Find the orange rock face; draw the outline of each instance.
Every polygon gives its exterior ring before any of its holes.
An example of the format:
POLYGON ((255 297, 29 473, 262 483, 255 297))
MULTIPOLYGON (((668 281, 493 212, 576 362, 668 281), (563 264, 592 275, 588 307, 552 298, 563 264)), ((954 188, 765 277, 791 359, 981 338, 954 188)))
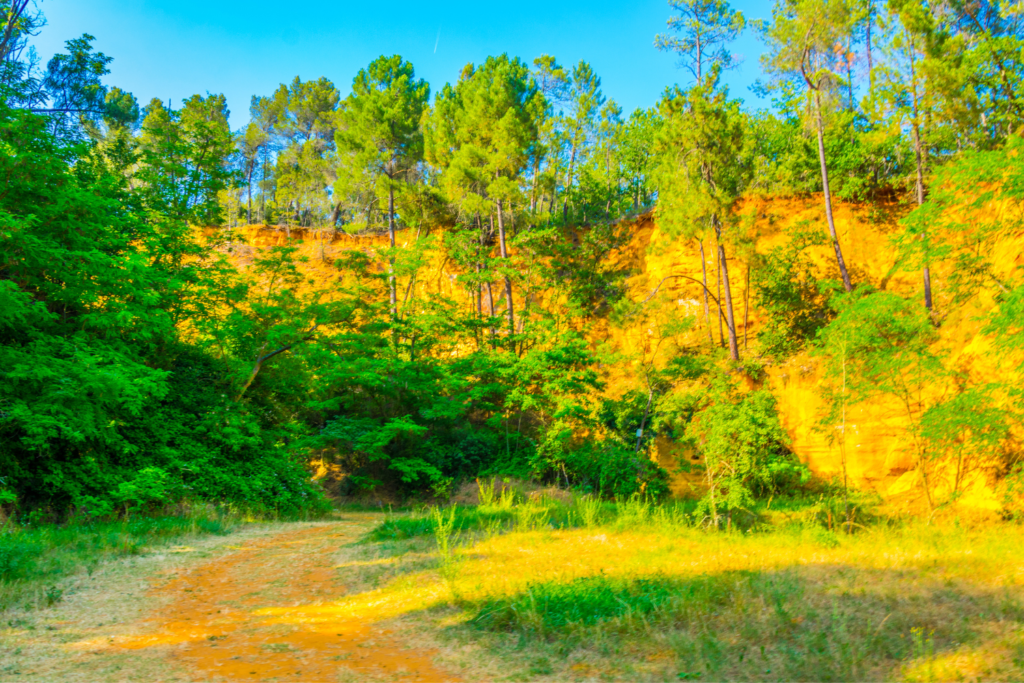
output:
MULTIPOLYGON (((621 225, 629 241, 607 256, 608 267, 633 273, 626 283, 633 310, 588 320, 584 331, 601 355, 607 395, 615 397, 635 389, 646 393, 645 368, 660 367, 684 350, 721 342, 717 314, 712 300, 710 326, 705 322, 700 243, 671 238, 660 230, 655 212, 621 225)), ((758 357, 756 334, 764 319, 747 294, 757 257, 786 242, 794 230, 826 231, 821 197, 748 200, 738 211, 748 245, 742 250, 729 243, 727 255, 741 357, 758 357)), ((894 497, 914 492, 915 461, 909 445, 908 418, 896 401, 875 400, 850 406, 846 414, 845 465, 850 482, 894 497)), ((826 477, 841 476, 844 453, 828 435, 840 425, 822 425, 823 405, 819 388, 822 374, 818 359, 799 354, 782 365, 768 365, 766 386, 777 396, 779 412, 795 453, 817 474, 826 477)), ((899 269, 893 240, 909 207, 895 204, 838 204, 835 208, 836 228, 853 280, 908 297, 921 296, 920 274, 899 269)), ((262 226, 235 228, 236 248, 230 256, 242 267, 254 252, 273 246, 293 245, 306 257, 311 287, 329 287, 344 276, 330 264, 345 250, 362 250, 384 270, 386 261, 379 253, 388 247, 387 235, 362 237, 262 226)), ((944 292, 945 271, 940 263, 931 269, 936 309, 944 314, 937 343, 951 363, 976 381, 990 381, 1000 374, 979 318, 991 312, 997 303, 985 294, 955 309, 944 292)), ((407 248, 425 239, 434 240, 424 267, 410 287, 413 298, 450 297, 468 308, 475 306, 468 290, 459 284, 459 271, 445 255, 443 231, 426 238, 409 230, 398 233, 397 246, 407 248)), ((993 255, 996 274, 1011 279, 1014 270, 1024 263, 1024 234, 1006 235, 993 255)), ((984 508, 998 508, 990 471, 981 469, 962 500, 984 508)), ((680 459, 690 460, 692 456, 661 435, 655 445, 655 458, 672 469, 680 459)), ((806 254, 825 273, 836 278, 831 245, 810 248, 806 254)), ((696 474, 677 474, 671 488, 676 495, 693 495, 702 489, 696 474)), ((717 292, 714 239, 703 244, 709 291, 717 292)), ((533 291, 530 305, 558 306, 559 292, 533 291)), ((495 310, 505 310, 497 275, 494 288, 495 310)), ((516 311, 523 311, 522 285, 513 292, 516 311)), ((998 211, 997 206, 973 211, 998 211)))

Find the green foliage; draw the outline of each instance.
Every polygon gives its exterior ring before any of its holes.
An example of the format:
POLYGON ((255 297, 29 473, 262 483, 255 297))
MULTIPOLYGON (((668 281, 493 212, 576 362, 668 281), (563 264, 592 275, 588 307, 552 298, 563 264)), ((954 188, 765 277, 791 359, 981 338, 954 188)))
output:
MULTIPOLYGON (((835 320, 820 333, 820 351, 827 359, 826 372, 833 389, 828 394, 830 410, 825 420, 840 433, 840 447, 845 449, 846 407, 876 397, 891 398, 908 425, 905 447, 913 456, 930 512, 938 505, 933 492, 935 483, 928 478, 937 454, 922 435, 922 417, 934 403, 930 393, 948 380, 948 372, 932 343, 936 342, 936 331, 925 309, 892 293, 858 291, 839 300, 839 312, 835 320)), ((943 430, 935 428, 933 437, 941 443, 943 430)), ((936 419, 945 409, 936 407, 930 419, 936 419)))
POLYGON ((229 113, 224 95, 194 96, 185 101, 182 111, 167 109, 159 99, 151 100, 143 120, 140 147, 142 167, 136 176, 145 184, 144 198, 148 207, 170 219, 203 226, 221 224, 222 212, 217 193, 226 188, 235 175, 225 163, 233 147, 228 121, 229 113))
POLYGON ((807 255, 807 250, 813 246, 823 246, 828 242, 820 232, 800 232, 792 235, 788 244, 776 247, 766 255, 757 269, 753 292, 758 307, 765 312, 766 321, 757 334, 763 351, 770 356, 782 358, 797 352, 807 343, 815 339, 819 331, 829 323, 835 315, 828 302, 838 284, 822 279, 820 271, 807 255))
MULTIPOLYGON (((276 448, 258 419, 230 404, 214 376, 224 365, 178 341, 175 324, 186 317, 201 323, 206 310, 202 298, 222 274, 217 268, 199 270, 185 263, 201 251, 177 217, 151 213, 151 186, 131 192, 113 172, 52 137, 41 117, 2 108, 0 112, 0 140, 20 153, 2 157, 9 188, 0 202, 0 270, 3 295, 0 310, 0 384, 3 401, 0 405, 0 467, 23 507, 80 505, 97 513, 144 508, 182 495, 229 499, 257 507, 295 510, 320 505, 321 497, 289 455, 276 448), (67 264, 58 273, 52 272, 53 263, 67 264)), ((185 214, 199 216, 210 189, 192 192, 185 214)))
POLYGON ((655 44, 659 49, 672 51, 681 55, 687 68, 699 84, 705 74, 715 68, 728 69, 732 63, 732 56, 727 47, 741 33, 745 25, 743 14, 734 10, 723 0, 671 0, 669 4, 680 13, 668 19, 668 27, 676 36, 659 34, 655 39, 655 44))
POLYGON ((729 376, 713 377, 708 393, 687 428, 686 434, 700 454, 709 490, 702 500, 701 512, 716 524, 722 512, 752 507, 755 498, 792 491, 809 481, 810 473, 787 448, 789 439, 779 420, 775 397, 765 389, 741 392, 729 376))
MULTIPOLYGON (((798 352, 816 337, 827 362, 825 428, 832 443, 845 443, 847 405, 883 395, 901 403, 913 428, 908 436, 926 480, 937 461, 957 461, 954 495, 987 457, 1013 468, 1007 445, 1019 415, 1000 416, 997 405, 1020 392, 1008 382, 979 386, 934 345, 945 309, 930 317, 906 300, 868 287, 844 297, 806 253, 825 244, 799 228, 782 247, 758 256, 757 212, 738 213, 746 196, 817 193, 831 168, 831 193, 854 202, 928 183, 928 198, 907 218, 896 243, 901 268, 943 267, 941 303, 996 302, 988 327, 1005 366, 1019 369, 1020 293, 1016 274, 997 269, 993 246, 1019 231, 1021 82, 1021 14, 994 6, 965 16, 915 1, 894 0, 878 13, 850 0, 779 0, 762 30, 775 112, 747 112, 718 82, 745 19, 722 1, 673 1, 672 35, 658 45, 682 53, 697 82, 668 91, 657 109, 623 114, 588 61, 565 69, 549 54, 529 65, 506 54, 467 67, 430 102, 430 88, 399 55, 378 58, 357 74, 346 99, 329 79, 295 80, 250 103, 251 124, 233 135, 223 95, 192 96, 177 110, 157 99, 141 110, 133 94, 102 84, 111 59, 94 51, 90 35, 71 41, 40 75, 26 52, 43 16, 24 9, 7 17, 0 61, 0 383, 0 504, 17 513, 43 510, 132 517, 184 499, 227 501, 251 509, 295 514, 325 509, 326 502, 301 462, 333 459, 359 486, 444 496, 460 481, 485 473, 525 475, 608 498, 663 497, 669 475, 647 457, 654 436, 693 444, 704 458, 710 516, 798 488, 808 475, 793 459, 757 363, 741 365, 729 267, 743 259, 754 282, 760 351, 774 360, 798 352), (633 322, 640 309, 627 297, 637 264, 617 252, 635 237, 620 219, 652 207, 664 234, 714 254, 720 268, 704 282, 675 271, 663 279, 699 285, 729 323, 731 372, 749 371, 750 392, 711 368, 721 355, 684 340, 699 318, 682 306, 662 324, 653 304, 644 322, 658 345, 638 352, 645 388, 601 400, 604 353, 592 344, 600 324, 633 322), (310 229, 320 238, 319 264, 288 245, 259 249, 251 259, 233 231, 241 217, 310 229), (387 219, 388 247, 332 250, 336 232, 379 231, 387 219), (876 64, 861 88, 854 62, 862 28, 874 29, 876 64), (941 400, 926 397, 928 385, 948 387, 941 400)), ((829 207, 832 246, 842 258, 829 207)), ((524 526, 541 520, 521 511, 524 526)))

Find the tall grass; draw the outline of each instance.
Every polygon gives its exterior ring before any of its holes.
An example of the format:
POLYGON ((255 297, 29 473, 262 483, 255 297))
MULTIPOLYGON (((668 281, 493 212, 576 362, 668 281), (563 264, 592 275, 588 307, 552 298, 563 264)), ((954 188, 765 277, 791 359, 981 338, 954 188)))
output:
POLYGON ((430 512, 440 564, 439 572, 448 586, 453 598, 457 599, 456 581, 459 573, 459 562, 455 552, 455 543, 457 543, 456 520, 456 511, 454 507, 447 510, 434 506, 430 512))
POLYGON ((584 528, 592 528, 596 526, 599 520, 602 509, 602 504, 599 498, 587 495, 576 498, 575 505, 578 517, 584 528))

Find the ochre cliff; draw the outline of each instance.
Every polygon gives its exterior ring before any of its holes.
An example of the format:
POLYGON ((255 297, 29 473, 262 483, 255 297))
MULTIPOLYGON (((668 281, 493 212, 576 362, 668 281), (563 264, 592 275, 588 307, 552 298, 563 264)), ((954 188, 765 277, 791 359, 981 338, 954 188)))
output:
MULTIPOLYGON (((661 231, 655 212, 621 225, 629 241, 608 255, 608 266, 632 273, 627 282, 631 307, 587 322, 586 334, 609 361, 603 367, 608 395, 615 396, 634 389, 646 391, 644 368, 661 366, 677 352, 710 343, 703 310, 701 253, 698 242, 670 238, 661 231)), ((882 399, 851 406, 847 412, 846 471, 852 483, 895 500, 914 491, 915 474, 907 440, 907 422, 899 406, 882 399)), ((748 266, 776 246, 784 244, 795 229, 826 231, 821 197, 746 201, 739 211, 750 239, 745 251, 731 247, 728 259, 740 352, 745 358, 758 355, 756 337, 762 315, 748 298, 748 266)), ((908 210, 901 204, 837 204, 835 218, 841 246, 855 282, 865 282, 909 297, 921 295, 920 274, 897 269, 893 239, 900 231, 899 220, 908 210)), ((843 468, 839 450, 831 445, 819 425, 824 409, 818 388, 822 372, 819 360, 803 353, 783 364, 768 364, 766 384, 777 398, 780 414, 795 453, 817 474, 824 477, 838 476, 843 468)), ((388 245, 387 235, 355 236, 262 226, 235 228, 229 258, 244 268, 258 251, 276 245, 292 245, 306 257, 311 287, 331 288, 342 276, 331 264, 342 251, 359 249, 372 258, 388 245)), ((941 266, 932 270, 937 309, 947 311, 937 342, 960 370, 981 381, 997 372, 979 318, 996 306, 991 297, 980 296, 961 308, 946 307, 943 286, 945 274, 941 266)), ((469 292, 458 284, 459 270, 436 248, 428 258, 428 266, 413 284, 412 297, 426 297, 440 293, 472 306, 469 292)), ((1024 235, 1016 234, 1002 239, 993 255, 996 271, 1007 276, 1024 262, 1024 235)), ((992 489, 992 472, 980 471, 962 502, 972 507, 999 508, 998 494, 992 489)), ((662 436, 656 440, 656 457, 670 468, 680 457, 690 457, 662 436)), ((830 245, 810 248, 806 254, 827 274, 836 271, 830 245)), ((691 475, 676 475, 672 489, 681 496, 700 489, 699 479, 691 475)), ((714 243, 704 244, 709 289, 715 293, 714 243)), ((409 230, 398 233, 397 246, 405 248, 422 237, 409 230)), ((720 343, 717 312, 712 301, 710 334, 715 344, 720 343)), ((556 304, 559 292, 536 292, 532 301, 556 304)), ((504 310, 499 287, 495 286, 495 309, 504 310)), ((524 310, 518 289, 514 301, 517 311, 524 310)))

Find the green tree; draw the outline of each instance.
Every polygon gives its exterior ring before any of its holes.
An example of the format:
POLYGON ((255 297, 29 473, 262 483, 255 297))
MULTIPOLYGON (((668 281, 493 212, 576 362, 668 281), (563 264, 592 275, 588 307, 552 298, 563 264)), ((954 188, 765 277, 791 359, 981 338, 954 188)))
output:
POLYGON ((696 409, 686 427, 686 436, 700 455, 708 489, 698 509, 714 527, 720 526, 720 514, 750 507, 756 497, 792 490, 809 480, 811 474, 788 450, 789 438, 782 426, 777 413, 775 396, 763 389, 745 393, 740 391, 728 374, 713 374, 697 404, 696 409))
MULTIPOLYGON (((914 196, 918 207, 925 203, 925 178, 928 159, 928 146, 926 127, 933 118, 932 89, 926 78, 930 56, 942 53, 946 46, 930 6, 918 0, 891 0, 889 7, 890 15, 896 25, 890 45, 892 55, 891 64, 877 69, 876 84, 890 104, 888 108, 891 113, 890 125, 909 124, 915 160, 914 196)), ((933 303, 930 266, 926 260, 922 268, 925 307, 932 311, 933 303)), ((921 233, 920 239, 929 241, 928 233, 921 233)), ((922 251, 928 252, 927 244, 922 251)))
MULTIPOLYGON (((340 113, 341 126, 336 135, 339 149, 354 154, 348 162, 360 169, 367 169, 370 176, 379 179, 378 189, 387 195, 388 231, 391 249, 395 250, 395 191, 410 183, 414 169, 423 157, 423 138, 420 121, 429 99, 429 85, 422 79, 416 80, 412 64, 395 55, 390 57, 380 57, 359 73, 353 81, 353 90, 340 113)), ((392 321, 397 321, 397 290, 394 272, 395 260, 393 252, 389 257, 389 289, 392 321)))
POLYGON ((698 84, 703 82, 706 73, 714 66, 725 70, 732 66, 732 56, 727 46, 738 37, 746 24, 742 14, 732 9, 726 0, 669 0, 669 6, 679 13, 668 20, 669 31, 677 35, 659 34, 655 37, 655 46, 662 50, 674 51, 682 57, 684 67, 689 70, 698 84))
POLYGON ((833 385, 842 384, 842 391, 826 394, 832 397, 830 421, 837 425, 839 411, 844 415, 847 407, 883 395, 895 401, 905 422, 909 447, 930 514, 936 509, 934 472, 935 454, 922 431, 922 419, 934 402, 933 393, 947 380, 947 371, 932 345, 936 340, 936 332, 926 312, 889 292, 861 293, 842 302, 836 319, 819 334, 821 349, 827 354, 826 377, 833 385))
POLYGON ((545 54, 535 59, 532 74, 547 105, 538 124, 538 143, 534 148, 532 159, 530 210, 532 215, 543 208, 545 194, 549 197, 549 214, 553 209, 556 200, 558 169, 558 162, 564 140, 558 125, 559 121, 556 108, 563 106, 568 97, 569 83, 569 75, 553 56, 545 54), (547 161, 547 170, 543 168, 547 161))
POLYGON ((569 83, 567 105, 568 111, 562 123, 569 151, 564 187, 565 195, 563 199, 563 223, 568 223, 568 202, 572 191, 577 165, 586 159, 596 131, 598 117, 605 100, 600 88, 601 80, 594 72, 589 63, 582 60, 573 68, 569 83))
POLYGON ((503 268, 509 335, 515 335, 515 318, 512 295, 512 270, 507 242, 505 219, 507 205, 519 195, 523 174, 537 143, 539 122, 546 107, 543 96, 525 63, 502 55, 488 58, 481 66, 467 65, 454 89, 447 85, 438 96, 427 122, 426 139, 427 160, 441 171, 441 184, 449 200, 460 204, 464 214, 477 217, 482 242, 484 225, 479 216, 494 213, 497 219, 498 242, 503 268))
POLYGON ((836 231, 829 182, 828 160, 826 154, 824 109, 842 81, 839 71, 846 56, 844 52, 837 54, 836 45, 846 45, 854 15, 849 0, 778 0, 773 9, 773 20, 762 31, 768 50, 762 57, 762 64, 766 71, 784 79, 797 79, 806 86, 810 107, 810 115, 817 135, 820 169, 827 224, 843 284, 847 292, 852 292, 853 288, 836 231))
MULTIPOLYGON (((718 72, 716 68, 702 83, 685 92, 677 89, 662 100, 662 114, 666 122, 660 141, 661 167, 659 200, 664 221, 670 232, 689 238, 697 237, 709 227, 716 237, 719 276, 722 287, 722 301, 718 311, 724 311, 728 330, 730 356, 735 361, 740 360, 725 243, 738 228, 734 208, 745 186, 747 173, 741 162, 744 140, 743 122, 736 102, 729 102, 726 91, 717 84, 718 72)), ((704 292, 708 295, 705 275, 704 292)))
POLYGON ((234 175, 227 162, 233 151, 233 140, 228 123, 228 109, 223 95, 193 96, 186 101, 181 111, 166 108, 160 100, 154 99, 146 109, 141 138, 141 168, 137 176, 146 185, 149 204, 162 214, 196 225, 220 225, 222 218, 222 209, 218 201, 218 193, 227 188, 234 175))
POLYGON ((262 126, 269 123, 277 150, 274 183, 275 200, 279 209, 278 219, 304 226, 322 225, 332 209, 328 192, 333 182, 335 134, 340 94, 334 84, 327 78, 305 81, 297 76, 290 85, 281 84, 271 97, 257 102, 260 116, 254 120, 262 126))

